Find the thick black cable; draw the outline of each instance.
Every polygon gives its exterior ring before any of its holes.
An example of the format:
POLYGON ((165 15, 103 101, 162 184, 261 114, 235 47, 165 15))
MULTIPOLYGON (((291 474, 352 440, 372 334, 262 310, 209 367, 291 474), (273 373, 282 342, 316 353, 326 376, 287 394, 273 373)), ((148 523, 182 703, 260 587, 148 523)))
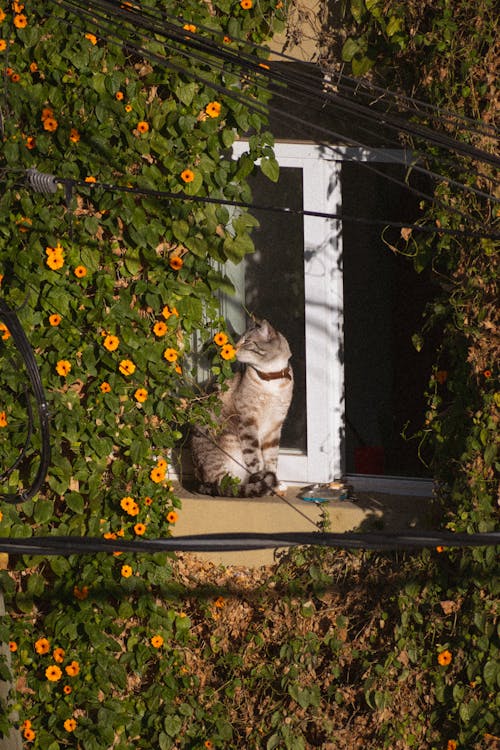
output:
POLYGON ((22 503, 32 498, 40 489, 45 479, 50 463, 50 439, 49 410, 40 375, 32 349, 17 315, 4 301, 0 298, 0 317, 6 324, 15 345, 23 358, 37 407, 40 429, 40 455, 38 468, 29 488, 25 489, 19 489, 17 493, 0 493, 0 499, 9 503, 22 503))
POLYGON ((249 532, 190 535, 160 539, 108 540, 96 537, 56 536, 46 536, 23 538, 0 538, 0 552, 23 555, 51 556, 55 555, 68 556, 79 554, 89 554, 123 552, 135 554, 143 553, 152 554, 160 552, 220 552, 291 547, 306 545, 349 549, 397 550, 401 549, 448 548, 494 546, 500 545, 500 532, 480 533, 454 533, 437 531, 429 532, 407 532, 383 533, 379 532, 365 533, 348 532, 342 533, 312 532, 253 533, 249 532))

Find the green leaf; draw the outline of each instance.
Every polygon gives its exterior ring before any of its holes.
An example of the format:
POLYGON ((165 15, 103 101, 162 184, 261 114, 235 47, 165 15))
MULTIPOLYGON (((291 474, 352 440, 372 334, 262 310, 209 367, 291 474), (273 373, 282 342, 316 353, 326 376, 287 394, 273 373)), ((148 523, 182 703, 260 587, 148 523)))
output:
POLYGON ((498 661, 492 660, 488 660, 484 666, 483 671, 483 677, 486 684, 488 688, 493 689, 499 687, 500 689, 500 667, 498 661))
POLYGON ((277 182, 279 178, 279 165, 278 161, 274 158, 268 157, 262 157, 260 164, 261 170, 264 175, 273 182, 277 182))
POLYGON ((344 43, 341 54, 343 61, 347 62, 351 62, 355 55, 361 51, 360 43, 356 40, 349 37, 344 43))

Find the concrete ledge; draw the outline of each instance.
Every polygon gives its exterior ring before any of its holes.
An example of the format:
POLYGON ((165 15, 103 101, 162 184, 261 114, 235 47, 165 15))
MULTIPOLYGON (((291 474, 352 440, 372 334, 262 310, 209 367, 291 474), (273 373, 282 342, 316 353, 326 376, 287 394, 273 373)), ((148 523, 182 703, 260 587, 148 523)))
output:
MULTIPOLYGON (((339 533, 362 528, 404 528, 426 525, 428 510, 428 498, 405 498, 382 495, 358 495, 352 500, 334 500, 322 505, 304 502, 299 496, 300 488, 295 487, 289 488, 282 499, 276 496, 248 499, 212 497, 190 493, 179 487, 175 492, 183 501, 173 536, 214 533, 239 532, 270 533, 304 531, 314 531, 321 527, 322 513, 327 513, 331 531, 339 533)), ((276 551, 271 549, 250 551, 195 553, 195 557, 226 566, 255 567, 274 564, 276 551)))

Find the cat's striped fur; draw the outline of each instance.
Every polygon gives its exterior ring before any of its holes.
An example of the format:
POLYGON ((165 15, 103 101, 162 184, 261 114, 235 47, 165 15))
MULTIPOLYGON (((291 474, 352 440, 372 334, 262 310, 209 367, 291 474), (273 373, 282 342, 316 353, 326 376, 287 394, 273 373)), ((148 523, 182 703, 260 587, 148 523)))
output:
POLYGON ((237 359, 245 365, 241 372, 237 372, 230 382, 228 390, 221 392, 220 398, 222 406, 216 431, 202 426, 194 428, 191 443, 195 471, 200 484, 199 491, 205 494, 220 495, 225 491, 221 483, 226 476, 240 480, 235 495, 245 497, 267 495, 278 484, 276 473, 280 439, 282 427, 291 402, 293 389, 293 373, 289 363, 291 352, 287 340, 265 320, 252 323, 236 345, 237 359))

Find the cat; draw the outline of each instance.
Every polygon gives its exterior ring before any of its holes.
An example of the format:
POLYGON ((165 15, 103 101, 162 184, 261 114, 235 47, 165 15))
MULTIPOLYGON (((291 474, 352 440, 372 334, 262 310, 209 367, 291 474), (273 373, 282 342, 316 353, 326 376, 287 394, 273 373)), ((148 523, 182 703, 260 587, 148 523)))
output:
POLYGON ((276 474, 281 430, 292 399, 293 387, 293 372, 289 363, 291 352, 288 341, 265 320, 252 322, 235 346, 237 360, 244 365, 242 370, 234 374, 227 390, 220 392, 221 411, 218 417, 218 429, 196 426, 191 437, 191 449, 196 476, 200 483, 199 490, 202 494, 254 497, 270 494, 279 485, 276 474))

